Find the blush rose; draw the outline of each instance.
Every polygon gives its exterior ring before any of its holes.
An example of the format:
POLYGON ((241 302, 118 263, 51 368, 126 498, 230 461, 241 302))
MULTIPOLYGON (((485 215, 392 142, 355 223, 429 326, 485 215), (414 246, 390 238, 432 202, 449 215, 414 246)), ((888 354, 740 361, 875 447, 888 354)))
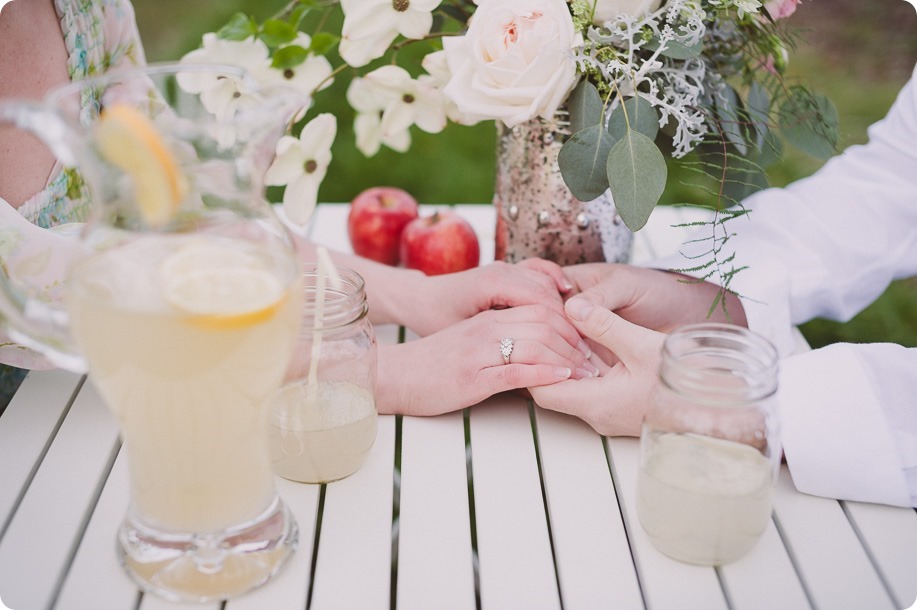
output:
POLYGON ((469 121, 501 120, 508 128, 537 116, 547 118, 552 116, 578 79, 571 49, 582 44, 582 38, 575 30, 567 3, 563 0, 480 0, 467 32, 464 36, 445 38, 443 44, 451 77, 443 92, 469 121))

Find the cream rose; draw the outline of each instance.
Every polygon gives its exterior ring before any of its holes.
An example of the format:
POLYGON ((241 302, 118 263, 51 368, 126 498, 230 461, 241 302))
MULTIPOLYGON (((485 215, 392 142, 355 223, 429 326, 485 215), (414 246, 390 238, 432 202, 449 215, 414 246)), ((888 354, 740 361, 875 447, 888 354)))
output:
POLYGON ((662 0, 596 0, 593 19, 594 23, 599 25, 614 20, 620 15, 626 15, 638 17, 655 10, 662 4, 662 0))
POLYGON ((500 120, 509 127, 538 116, 551 117, 575 84, 577 76, 571 49, 582 44, 582 37, 575 32, 571 15, 565 0, 479 0, 467 33, 460 37, 446 37, 443 42, 451 78, 443 92, 469 120, 500 120))

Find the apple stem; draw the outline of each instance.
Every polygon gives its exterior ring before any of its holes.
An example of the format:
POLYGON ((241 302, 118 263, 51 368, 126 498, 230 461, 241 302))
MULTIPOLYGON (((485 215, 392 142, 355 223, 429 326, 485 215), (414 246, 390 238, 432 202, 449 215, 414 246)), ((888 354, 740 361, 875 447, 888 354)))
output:
POLYGON ((430 223, 434 225, 438 223, 440 219, 440 216, 439 211, 435 211, 432 216, 430 220, 430 223))

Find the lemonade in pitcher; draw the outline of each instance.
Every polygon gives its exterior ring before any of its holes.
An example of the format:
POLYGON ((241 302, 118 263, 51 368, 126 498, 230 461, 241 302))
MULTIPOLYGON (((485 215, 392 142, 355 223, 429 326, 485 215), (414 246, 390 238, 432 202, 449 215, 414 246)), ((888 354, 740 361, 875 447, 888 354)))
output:
POLYGON ((262 90, 243 70, 218 66, 172 64, 111 73, 71 84, 51 93, 46 104, 0 104, 0 122, 11 122, 38 135, 67 167, 77 168, 91 196, 92 212, 79 237, 60 296, 23 289, 0 273, 0 310, 13 337, 73 371, 85 372, 119 422, 129 474, 130 502, 116 539, 118 556, 128 575, 143 589, 177 601, 210 601, 231 598, 270 580, 295 549, 298 533, 295 520, 276 490, 267 441, 267 407, 284 379, 302 320, 303 279, 290 237, 264 199, 262 177, 275 145, 303 101, 280 90, 262 90), (236 90, 245 102, 216 106, 193 85, 202 79, 236 90))
POLYGON ((225 237, 153 235, 86 258, 71 272, 70 295, 71 327, 91 367, 93 381, 119 420, 129 459, 134 513, 155 526, 177 531, 216 530, 251 520, 267 510, 275 495, 270 462, 262 437, 250 431, 264 427, 263 407, 281 381, 299 324, 298 303, 301 293, 296 270, 272 249, 225 237))

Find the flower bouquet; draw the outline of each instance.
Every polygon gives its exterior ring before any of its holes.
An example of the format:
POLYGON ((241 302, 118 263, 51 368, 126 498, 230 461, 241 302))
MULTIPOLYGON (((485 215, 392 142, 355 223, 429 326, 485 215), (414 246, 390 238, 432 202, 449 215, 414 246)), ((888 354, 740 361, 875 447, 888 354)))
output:
MULTIPOLYGON (((765 169, 781 155, 783 140, 814 156, 827 157, 834 152, 837 139, 837 115, 829 100, 782 78, 793 36, 781 21, 794 11, 799 0, 630 0, 295 0, 263 23, 238 13, 220 31, 204 35, 202 48, 189 53, 182 61, 231 63, 245 67, 260 82, 284 81, 315 97, 336 78, 350 78, 346 99, 355 111, 355 146, 368 157, 385 147, 404 152, 410 148, 412 126, 434 134, 451 122, 467 125, 490 120, 511 128, 532 120, 549 120, 562 108, 567 135, 556 160, 565 185, 577 199, 589 202, 609 190, 623 222, 633 231, 645 225, 667 182, 667 157, 688 164, 702 180, 715 179, 706 205, 718 211, 718 223, 743 213, 738 201, 767 184, 765 169), (422 47, 418 66, 417 52, 406 62, 400 51, 409 45, 422 47), (336 10, 344 12, 341 28, 329 28, 336 10)), ((289 219, 304 223, 316 201, 318 188, 330 161, 337 120, 328 112, 311 118, 307 104, 291 134, 280 141, 265 183, 284 187, 283 202, 289 219)), ((243 83, 221 82, 204 94, 220 100, 213 105, 246 103, 243 83)))

